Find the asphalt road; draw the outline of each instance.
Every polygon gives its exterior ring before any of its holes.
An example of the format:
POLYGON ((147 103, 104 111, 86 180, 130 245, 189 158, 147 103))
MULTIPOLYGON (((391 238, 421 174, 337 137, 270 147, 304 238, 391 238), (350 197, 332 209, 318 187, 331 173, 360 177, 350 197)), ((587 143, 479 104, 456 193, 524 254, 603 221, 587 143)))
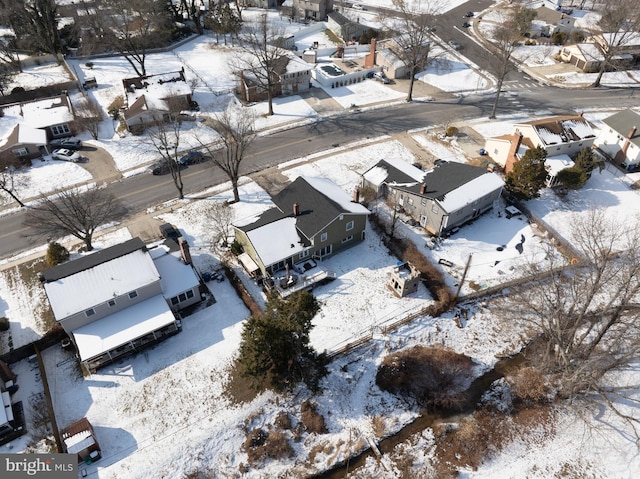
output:
MULTIPOLYGON (((392 106, 384 109, 356 112, 350 112, 269 135, 259 137, 255 140, 242 165, 241 174, 247 175, 292 159, 333 148, 337 145, 346 145, 354 141, 450 122, 487 116, 491 108, 494 95, 473 95, 468 97, 432 102, 417 102, 392 106)), ((535 90, 518 94, 518 104, 502 100, 499 114, 518 113, 528 110, 546 110, 556 114, 573 113, 599 105, 605 108, 621 108, 635 106, 637 102, 633 90, 625 89, 603 89, 569 90, 541 86, 535 90)), ((176 197, 176 190, 170 176, 157 176, 142 174, 111 183, 107 187, 126 207, 132 215, 176 197)), ((0 217, 0 258, 4 258, 43 243, 43 239, 34 239, 23 225, 24 209, 13 214, 0 217)), ((182 172, 186 195, 193 194, 228 180, 222 172, 205 164, 191 166, 182 172)))

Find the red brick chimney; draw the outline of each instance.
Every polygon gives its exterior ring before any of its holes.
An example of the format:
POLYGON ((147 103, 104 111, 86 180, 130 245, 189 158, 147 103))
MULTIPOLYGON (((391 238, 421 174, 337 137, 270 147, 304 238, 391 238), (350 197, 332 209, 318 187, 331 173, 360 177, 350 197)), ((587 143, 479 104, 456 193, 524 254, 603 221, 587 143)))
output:
POLYGON ((424 195, 426 192, 426 183, 423 182, 420 187, 420 195, 424 195))
POLYGON ((372 38, 370 42, 370 53, 365 56, 364 63, 364 67, 367 68, 371 68, 375 66, 376 44, 376 39, 372 38))
POLYGON ((511 146, 508 155, 506 159, 505 168, 505 173, 509 173, 513 169, 513 165, 517 162, 517 158, 516 154, 518 151, 522 143, 523 137, 521 133, 518 132, 514 134, 514 138, 511 141, 511 146))
POLYGON ((300 208, 298 203, 294 203, 293 206, 293 214, 294 216, 298 216, 300 213, 300 208))
POLYGON ((359 203, 360 195, 360 193, 359 188, 355 188, 353 195, 353 202, 355 203, 359 203))
POLYGON ((183 261, 187 264, 192 264, 192 259, 190 253, 189 245, 187 241, 182 237, 180 237, 179 239, 178 237, 178 242, 180 249, 183 261))
POLYGON ((630 140, 634 137, 637 130, 636 126, 633 126, 629 132, 629 133, 622 147, 621 151, 624 155, 626 158, 628 148, 630 144, 630 140))

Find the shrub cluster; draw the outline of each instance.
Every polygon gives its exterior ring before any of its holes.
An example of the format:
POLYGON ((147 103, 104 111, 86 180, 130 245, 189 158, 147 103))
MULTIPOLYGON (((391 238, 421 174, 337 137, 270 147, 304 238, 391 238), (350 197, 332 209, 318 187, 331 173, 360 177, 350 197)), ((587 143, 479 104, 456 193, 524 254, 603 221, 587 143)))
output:
POLYGON ((421 346, 414 346, 385 357, 377 372, 376 383, 380 388, 396 395, 414 400, 419 405, 423 407, 441 407, 457 409, 464 404, 464 399, 459 393, 470 376, 473 363, 469 357, 443 348, 429 348, 421 346))

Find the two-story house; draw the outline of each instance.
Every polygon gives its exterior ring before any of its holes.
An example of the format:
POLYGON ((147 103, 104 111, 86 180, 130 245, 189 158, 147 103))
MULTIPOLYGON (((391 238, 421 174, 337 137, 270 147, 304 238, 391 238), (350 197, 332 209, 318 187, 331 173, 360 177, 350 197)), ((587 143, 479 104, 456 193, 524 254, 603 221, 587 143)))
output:
POLYGON ((630 171, 637 169, 640 165, 640 133, 638 130, 640 127, 640 114, 631 109, 627 109, 616 113, 602 120, 605 125, 601 130, 597 142, 597 146, 613 160, 617 164, 630 171))
MULTIPOLYGON (((313 66, 297 56, 287 54, 280 57, 276 63, 273 75, 272 97, 282 96, 293 95, 306 92, 310 90, 311 80, 311 71, 313 66)), ((267 92, 264 86, 264 80, 256 78, 256 73, 249 70, 243 70, 238 73, 238 79, 236 91, 242 100, 248 102, 255 102, 262 101, 268 98, 267 92)), ((264 77, 266 80, 266 71, 264 77)))
POLYGON ((357 244, 364 240, 366 223, 369 212, 363 205, 354 201, 342 190, 327 178, 299 177, 273 197, 274 207, 261 214, 257 219, 253 218, 247 223, 234 225, 235 237, 264 277, 269 277, 282 270, 293 267, 310 259, 321 260, 357 244))
POLYGON ((426 172, 415 167, 401 160, 382 160, 363 174, 362 188, 372 188, 379 197, 387 198, 394 206, 399 207, 407 214, 416 220, 429 233, 435 235, 445 234, 491 209, 494 203, 500 196, 504 183, 498 175, 485 169, 456 162, 445 162, 426 172))
POLYGON ((484 148, 493 161, 503 167, 506 173, 510 172, 515 164, 524 154, 528 148, 542 147, 547 151, 547 158, 566 155, 573 159, 581 149, 592 147, 596 137, 596 133, 590 123, 580 115, 573 116, 559 116, 522 123, 513 124, 513 133, 506 135, 486 139, 484 148))
POLYGON ((293 0, 293 8, 301 18, 310 19, 317 21, 322 21, 326 19, 329 12, 333 11, 333 0, 293 0))
POLYGON ((75 345, 80 362, 85 369, 91 372, 121 357, 134 352, 180 331, 181 326, 178 311, 201 300, 199 278, 190 263, 189 247, 184 240, 180 242, 181 252, 180 258, 163 245, 149 250, 139 237, 125 242, 56 266, 42 272, 41 279, 56 321, 61 325, 75 345))
POLYGON ((146 127, 170 120, 172 115, 176 115, 182 110, 190 110, 191 100, 191 88, 186 80, 183 69, 179 71, 124 79, 122 81, 125 93, 126 104, 123 116, 128 129, 134 133, 141 133, 146 127))

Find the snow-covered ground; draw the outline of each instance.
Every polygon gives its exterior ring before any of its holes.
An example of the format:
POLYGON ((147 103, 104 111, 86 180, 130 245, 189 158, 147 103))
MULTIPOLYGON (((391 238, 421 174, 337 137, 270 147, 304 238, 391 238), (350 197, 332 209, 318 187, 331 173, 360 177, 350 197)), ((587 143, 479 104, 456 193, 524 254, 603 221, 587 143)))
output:
MULTIPOLYGON (((58 423, 63 426, 86 415, 94 426, 103 450, 103 459, 85 468, 90 478, 180 477, 199 468, 216 477, 231 477, 247 459, 241 447, 245 437, 244 423, 252 427, 271 424, 280 410, 299 417, 299 397, 264 393, 248 404, 234 404, 222 393, 247 311, 227 282, 209 284, 218 302, 184 319, 181 333, 138 355, 116 363, 82 379, 72 358, 58 346, 44 352, 58 423)), ((438 318, 423 317, 391 333, 380 335, 376 326, 430 303, 426 289, 407 299, 396 299, 385 286, 386 276, 395 263, 373 231, 367 231, 367 241, 327 261, 327 267, 339 273, 338 280, 315 290, 323 308, 314 320, 312 343, 317 350, 333 350, 356 338, 373 333, 373 338, 364 348, 336 359, 330 366, 330 374, 323 383, 323 392, 314 398, 327 423, 328 435, 305 435, 302 442, 292 442, 295 458, 269 462, 264 468, 247 471, 246 477, 275 477, 286 473, 301 477, 344 458, 356 449, 357 438, 376 437, 380 421, 386 433, 393 432, 419 413, 375 386, 376 367, 388 350, 416 344, 440 344, 472 356, 480 371, 490 368, 498 357, 516 349, 523 333, 510 318, 496 317, 489 307, 470 307, 469 319, 461 329, 453 319, 455 311, 438 318), (319 451, 310 465, 310 451, 319 451)), ((515 442, 505 453, 477 471, 465 471, 466 477, 521 477, 518 471, 527 471, 526 477, 545 477, 565 461, 579 460, 599 477, 626 477, 621 464, 629 471, 640 467, 637 456, 629 456, 630 439, 618 434, 611 440, 612 429, 625 427, 607 412, 601 419, 587 415, 605 431, 585 443, 574 435, 584 427, 569 409, 559 417, 563 428, 536 449, 528 443, 515 442)), ((521 217, 506 218, 498 204, 496 210, 462 229, 432 250, 421 248, 435 263, 440 256, 454 262, 454 267, 444 272, 453 287, 460 267, 473 254, 466 284, 492 285, 517 273, 518 266, 535 258, 529 255, 544 238, 521 217), (521 241, 521 234, 526 236, 525 253, 518 255, 512 244, 521 241)), ((567 233, 574 215, 595 204, 629 215, 638 210, 638 195, 607 170, 595 174, 584 189, 574 192, 561 202, 549 193, 529 205, 559 232, 567 233)), ((361 173, 381 158, 391 156, 412 162, 412 154, 398 141, 381 138, 350 149, 338 150, 317 158, 302 158, 282 166, 281 172, 292 179, 300 175, 328 177, 350 192, 361 173)), ((161 219, 176 224, 190 241, 195 265, 209 271, 218 261, 210 250, 205 213, 208 200, 172 202, 172 213, 161 213, 161 219)), ((254 182, 242 179, 241 202, 233 205, 236 219, 252 216, 271 206, 268 196, 254 182)), ((0 287, 5 306, 0 314, 19 319, 24 329, 32 328, 30 305, 19 297, 24 294, 5 281, 0 287)), ((19 397, 27 404, 30 395, 41 388, 27 360, 14 366, 20 377, 19 397)), ((117 229, 95 241, 99 248, 130 238, 127 230, 117 229)), ((402 223, 399 232, 423 246, 427 237, 402 223)), ((231 198, 227 184, 209 192, 209 201, 231 198)), ((372 461, 363 468, 373 477, 384 477, 372 461)), ((425 465, 429 460, 430 441, 423 438, 417 447, 424 447, 425 465)), ((434 144, 426 132, 413 134, 426 146, 434 144)), ((505 126, 477 125, 478 129, 493 134, 505 126)), ((13 451, 23 448, 28 436, 13 443, 13 451)), ((454 144, 448 154, 462 159, 454 144)))
MULTIPOLYGON (((182 332, 150 349, 82 378, 72 357, 57 346, 43 352, 59 427, 85 416, 93 423, 104 454, 99 463, 80 467, 92 478, 177 478, 200 469, 209 477, 237 477, 247 457, 242 448, 247 429, 272 425, 279 410, 299 418, 299 401, 309 393, 299 390, 295 396, 264 393, 248 404, 235 404, 223 393, 231 362, 237 350, 243 321, 250 314, 227 282, 209 284, 218 302, 184 319, 182 332)), ((322 305, 311 338, 314 348, 331 351, 371 333, 373 338, 365 347, 334 359, 316 401, 330 431, 325 435, 305 434, 302 441, 291 441, 295 457, 273 462, 242 475, 249 478, 302 477, 348 457, 365 439, 394 432, 419 414, 397 398, 379 390, 375 384, 376 368, 388 351, 416 344, 440 344, 473 357, 479 372, 491 368, 499 356, 515 351, 524 335, 511 318, 497 317, 488 306, 470 306, 468 320, 459 328, 454 320, 455 310, 438 318, 422 317, 392 333, 380 334, 379 326, 432 302, 425 288, 409 298, 397 299, 385 286, 387 275, 397 259, 390 256, 375 233, 368 229, 365 242, 327 261, 327 267, 339 273, 339 279, 314 291, 322 305)), ((554 435, 516 442, 489 463, 460 475, 469 479, 566 477, 635 478, 640 470, 640 457, 627 425, 602 405, 583 412, 586 424, 572 410, 560 411, 554 435)), ((402 223, 398 233, 411 239, 435 263, 443 257, 454 264, 443 268, 449 286, 456 287, 467 260, 470 266, 461 293, 513 279, 524 262, 536 261, 547 238, 521 216, 507 218, 501 205, 429 250, 425 234, 402 223), (525 239, 522 255, 513 246, 525 239)), ((627 184, 639 178, 606 170, 594 173, 586 186, 561 200, 548 191, 527 206, 559 233, 567 236, 572 222, 596 206, 622 221, 635 221, 640 197, 627 184)), ((400 141, 378 138, 282 164, 280 172, 292 180, 300 175, 328 177, 349 193, 358 182, 359 174, 386 156, 415 162, 413 155, 400 141)), ((224 92, 233 86, 221 72, 228 49, 204 37, 168 53, 149 56, 150 73, 173 70, 188 64, 187 78, 198 78, 195 97, 208 113, 219 111, 231 100, 224 92)), ((215 267, 219 259, 211 251, 206 213, 208 201, 231 198, 228 183, 208 191, 206 200, 175 201, 158 217, 178 226, 190 243, 195 264, 204 271, 215 267)), ((24 287, 14 270, 0 274, 0 316, 9 317, 15 346, 26 343, 44 332, 35 312, 46 301, 39 286, 24 287)), ((138 136, 118 137, 107 120, 98 145, 112 153, 119 169, 134 172, 155 156, 138 136)), ((72 164, 47 161, 30 168, 24 196, 91 179, 84 169, 72 164)), ((76 61, 77 72, 97 77, 100 88, 91 92, 104 107, 121 91, 121 78, 133 74, 121 59, 99 59, 91 70, 76 61)), ((255 105, 261 129, 282 127, 291 121, 305 121, 317 115, 304 99, 293 97, 276 101, 274 118, 264 118, 265 104, 255 105)), ((484 78, 463 67, 443 67, 440 63, 426 73, 427 81, 450 92, 487 87, 484 78)), ((328 90, 344 108, 366 105, 383 98, 392 102, 398 92, 370 81, 376 89, 343 88, 328 90)), ((235 219, 250 217, 272 206, 267 193, 246 177, 240 189, 242 201, 233 205, 235 219)), ((11 365, 19 376, 17 398, 26 404, 42 387, 31 363, 24 361, 11 365)), ((434 141, 428 132, 412 132, 413 139, 435 157, 455 161, 465 161, 461 148, 434 141)), ((486 137, 510 132, 512 123, 526 118, 506 118, 501 121, 475 122, 472 127, 486 137)), ((385 459, 386 469, 372 460, 360 471, 360 477, 404 477, 385 459)), ((412 449, 426 471, 432 457, 432 437, 424 433, 412 449)), ((114 228, 96 238, 95 247, 101 248, 124 241, 132 236, 127 229, 114 228)), ((0 452, 21 451, 31 438, 28 434, 0 452)), ((211 141, 198 122, 189 131, 211 141)), ((369 0, 362 4, 390 6, 390 0, 369 0)), ((596 112, 586 115, 595 122, 607 113, 596 112)), ((637 380, 637 371, 620 380, 637 380)), ((623 411, 638 416, 631 404, 623 411)), ((463 2, 446 2, 451 9, 463 2)))

